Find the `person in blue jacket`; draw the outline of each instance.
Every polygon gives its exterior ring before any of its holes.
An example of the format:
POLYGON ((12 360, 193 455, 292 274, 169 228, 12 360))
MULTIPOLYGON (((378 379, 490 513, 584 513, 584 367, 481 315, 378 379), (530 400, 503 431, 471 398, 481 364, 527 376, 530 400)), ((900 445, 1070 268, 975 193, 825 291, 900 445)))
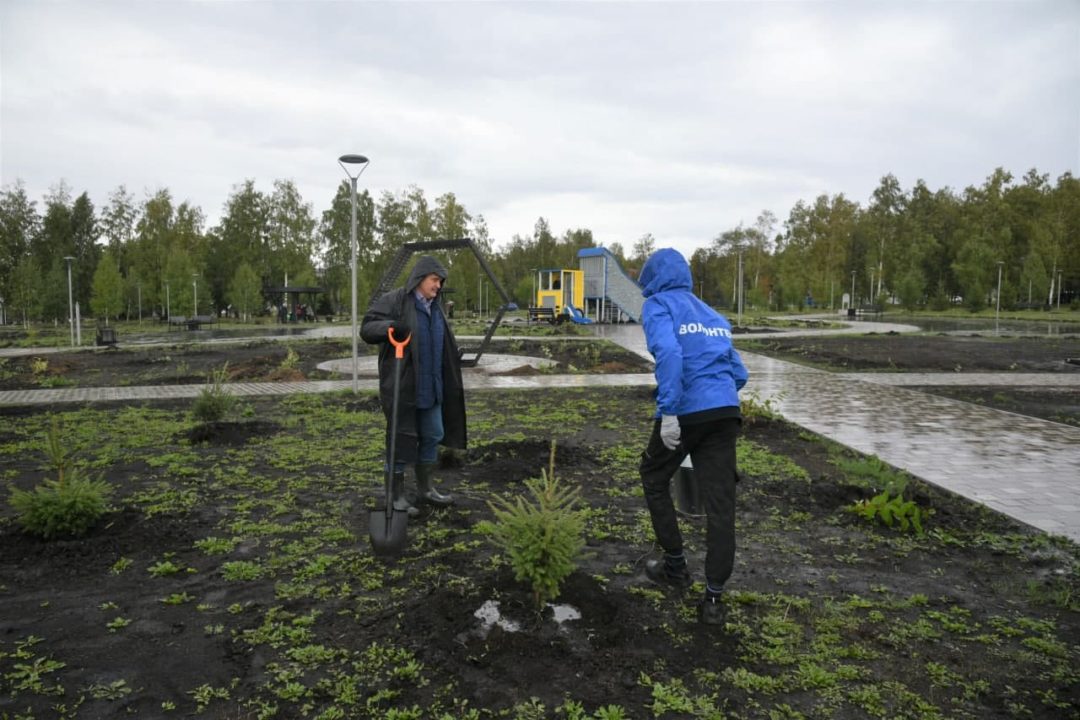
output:
POLYGON ((749 375, 732 343, 731 323, 692 294, 693 283, 689 266, 683 256, 672 248, 656 250, 646 261, 638 280, 645 298, 641 316, 648 348, 655 361, 657 409, 653 429, 639 469, 654 531, 664 559, 646 562, 646 576, 655 583, 686 589, 694 583, 683 550, 683 541, 670 491, 670 481, 689 453, 707 517, 706 542, 705 595, 698 609, 699 620, 707 625, 723 623, 721 599, 723 587, 732 573, 735 551, 736 440, 741 424, 739 392, 749 375))

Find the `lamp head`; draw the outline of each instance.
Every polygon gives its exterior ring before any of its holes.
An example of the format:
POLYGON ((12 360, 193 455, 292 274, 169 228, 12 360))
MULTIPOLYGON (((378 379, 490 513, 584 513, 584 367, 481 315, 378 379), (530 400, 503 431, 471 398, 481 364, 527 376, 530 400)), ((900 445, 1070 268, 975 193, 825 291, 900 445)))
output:
POLYGON ((366 164, 370 161, 366 156, 357 154, 346 154, 339 157, 339 162, 349 164, 366 164))

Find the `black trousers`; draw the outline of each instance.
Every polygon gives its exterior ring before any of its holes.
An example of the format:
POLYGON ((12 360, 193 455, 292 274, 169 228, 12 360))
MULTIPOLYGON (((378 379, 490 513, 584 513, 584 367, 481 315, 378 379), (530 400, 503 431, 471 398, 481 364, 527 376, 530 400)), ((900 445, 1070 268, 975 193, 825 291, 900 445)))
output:
POLYGON ((680 552, 684 546, 670 490, 671 480, 688 454, 691 458, 697 483, 707 517, 706 542, 706 578, 712 587, 722 587, 732 573, 735 553, 736 440, 741 426, 740 418, 724 418, 707 422, 681 426, 681 444, 674 450, 667 450, 660 438, 660 419, 656 420, 639 468, 646 501, 658 543, 667 552, 680 552))

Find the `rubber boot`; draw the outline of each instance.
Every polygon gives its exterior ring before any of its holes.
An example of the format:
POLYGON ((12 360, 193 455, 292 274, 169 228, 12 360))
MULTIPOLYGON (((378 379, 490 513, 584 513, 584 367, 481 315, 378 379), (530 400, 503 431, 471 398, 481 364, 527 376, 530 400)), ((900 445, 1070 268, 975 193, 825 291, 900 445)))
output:
POLYGON ((454 500, 452 496, 448 494, 442 494, 433 486, 433 476, 434 464, 430 463, 416 464, 415 469, 417 481, 418 502, 426 502, 436 506, 445 507, 453 504, 454 500))
POLYGON ((406 512, 411 517, 416 517, 420 511, 411 504, 405 493, 405 484, 404 471, 399 472, 394 472, 392 479, 392 502, 394 510, 406 512))

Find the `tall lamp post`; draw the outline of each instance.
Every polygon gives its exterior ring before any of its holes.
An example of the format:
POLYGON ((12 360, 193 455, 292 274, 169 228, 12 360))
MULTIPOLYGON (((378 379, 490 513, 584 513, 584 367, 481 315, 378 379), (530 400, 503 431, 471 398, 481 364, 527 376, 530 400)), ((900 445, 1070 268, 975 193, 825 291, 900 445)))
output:
POLYGON ((741 328, 742 324, 743 303, 744 293, 743 262, 743 250, 740 245, 738 256, 738 305, 738 311, 737 326, 741 328))
POLYGON ((354 394, 358 393, 358 339, 357 316, 357 211, 356 199, 357 193, 357 181, 359 177, 369 165, 369 160, 366 156, 357 154, 347 154, 339 157, 339 163, 350 180, 351 188, 351 257, 350 261, 351 281, 351 325, 352 347, 352 389, 354 394), (350 172, 349 166, 359 166, 359 170, 354 173, 350 172))
POLYGON ((193 273, 193 317, 198 316, 197 295, 197 273, 193 273))
POLYGON ((71 268, 71 263, 75 258, 72 256, 66 256, 63 258, 67 263, 67 273, 69 296, 69 321, 71 344, 74 348, 75 342, 75 331, 73 307, 72 277, 71 268))
POLYGON ((1057 309, 1060 310, 1061 295, 1062 275, 1063 270, 1059 269, 1058 272, 1057 295, 1057 309))
POLYGON ((171 319, 171 309, 169 285, 168 281, 165 281, 166 302, 165 315, 167 321, 171 319))
POLYGON ((141 304, 141 280, 137 284, 138 308, 138 321, 140 325, 142 321, 141 304))
POLYGON ((1002 273, 1003 261, 997 261, 998 271, 995 318, 996 327, 999 321, 1000 309, 1000 299, 1001 291, 1002 273))
POLYGON ((856 272, 854 269, 851 273, 852 277, 852 285, 851 294, 849 302, 849 309, 854 309, 855 305, 855 284, 856 272))

